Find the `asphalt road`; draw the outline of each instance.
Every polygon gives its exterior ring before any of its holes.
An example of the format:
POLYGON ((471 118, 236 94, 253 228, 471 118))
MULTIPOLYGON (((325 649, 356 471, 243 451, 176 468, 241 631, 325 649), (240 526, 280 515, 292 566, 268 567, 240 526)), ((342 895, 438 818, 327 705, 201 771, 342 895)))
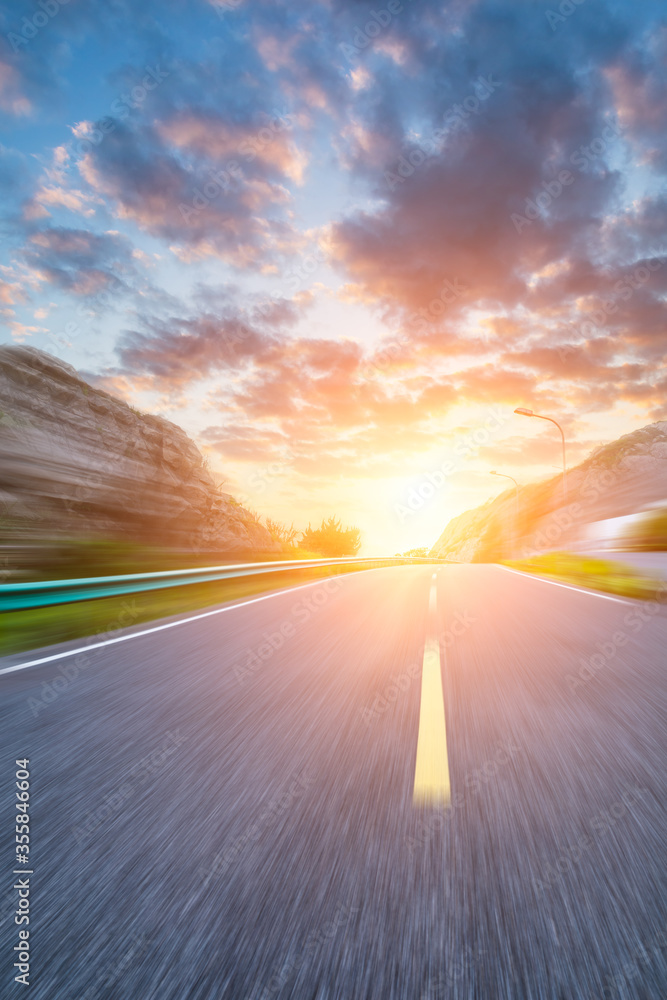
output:
MULTIPOLYGON (((17 937, 13 847, 14 759, 28 757, 31 775, 30 1000, 237 1000, 428 1000, 583 1000, 606 997, 659 1000, 667 997, 667 893, 665 889, 665 688, 666 608, 594 596, 487 565, 437 568, 435 610, 428 612, 434 567, 416 566, 370 571, 316 584, 87 653, 86 661, 72 657, 0 676, 2 866, 0 948, 0 997, 22 996, 12 968, 17 937), (450 802, 420 805, 413 800, 420 722, 437 715, 437 700, 421 706, 423 649, 435 628, 441 657, 450 802)), ((0 670, 32 656, 0 660, 0 670)))

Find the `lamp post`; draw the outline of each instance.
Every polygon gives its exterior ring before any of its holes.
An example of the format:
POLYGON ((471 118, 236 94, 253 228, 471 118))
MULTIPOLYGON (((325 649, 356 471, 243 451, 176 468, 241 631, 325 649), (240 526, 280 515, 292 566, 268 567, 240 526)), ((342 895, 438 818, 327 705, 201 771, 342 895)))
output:
POLYGON ((514 483, 515 491, 515 516, 514 520, 515 524, 514 537, 514 546, 515 552, 518 551, 519 523, 519 489, 517 481, 512 477, 506 474, 500 473, 495 470, 491 470, 490 474, 510 479, 514 483))
POLYGON ((563 488, 564 499, 567 503, 566 459, 565 440, 563 429, 560 424, 553 418, 535 413, 530 409, 519 407, 514 410, 514 413, 530 417, 534 417, 547 420, 556 425, 560 432, 562 440, 562 466, 563 488))

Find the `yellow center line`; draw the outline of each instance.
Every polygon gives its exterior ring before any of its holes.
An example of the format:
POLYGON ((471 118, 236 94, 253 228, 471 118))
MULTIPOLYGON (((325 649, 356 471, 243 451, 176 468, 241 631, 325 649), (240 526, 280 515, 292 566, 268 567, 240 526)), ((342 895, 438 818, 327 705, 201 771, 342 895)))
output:
POLYGON ((427 629, 423 662, 419 729, 413 799, 414 805, 447 805, 450 799, 450 782, 447 749, 445 717, 440 658, 440 647, 437 635, 437 595, 435 575, 430 587, 427 629))

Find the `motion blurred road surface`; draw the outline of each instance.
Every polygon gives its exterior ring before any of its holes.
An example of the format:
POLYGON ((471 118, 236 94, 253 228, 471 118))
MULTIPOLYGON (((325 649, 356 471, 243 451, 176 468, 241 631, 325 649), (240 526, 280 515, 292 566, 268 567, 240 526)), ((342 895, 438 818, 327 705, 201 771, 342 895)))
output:
MULTIPOLYGON (((666 608, 578 591, 488 565, 384 568, 317 583, 90 652, 86 661, 70 657, 1 675, 3 899, 0 996, 19 996, 23 986, 14 983, 13 807, 15 758, 31 758, 30 999, 233 1000, 342 998, 358 1000, 574 1000, 609 997, 655 1000, 667 997, 667 921, 664 879, 666 608), (432 585, 436 590, 451 799, 449 806, 413 804, 425 641, 434 621, 427 613, 432 585)), ((0 661, 0 669, 86 643, 81 642, 0 661)))

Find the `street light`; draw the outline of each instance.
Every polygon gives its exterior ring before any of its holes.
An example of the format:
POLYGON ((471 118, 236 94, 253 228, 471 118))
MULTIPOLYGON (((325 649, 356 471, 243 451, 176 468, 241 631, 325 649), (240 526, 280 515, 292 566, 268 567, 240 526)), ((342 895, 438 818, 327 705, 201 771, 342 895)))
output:
POLYGON ((565 439, 563 430, 560 424, 553 418, 535 413, 533 410, 527 408, 519 407, 514 410, 514 413, 530 417, 534 417, 547 420, 556 425, 560 432, 562 440, 562 464, 563 486, 564 499, 567 501, 566 463, 565 439))
POLYGON ((515 540, 514 549, 518 550, 519 524, 519 489, 517 481, 512 477, 506 474, 500 473, 495 470, 491 470, 490 474, 510 479, 514 483, 515 491, 515 529, 514 534, 515 540))

